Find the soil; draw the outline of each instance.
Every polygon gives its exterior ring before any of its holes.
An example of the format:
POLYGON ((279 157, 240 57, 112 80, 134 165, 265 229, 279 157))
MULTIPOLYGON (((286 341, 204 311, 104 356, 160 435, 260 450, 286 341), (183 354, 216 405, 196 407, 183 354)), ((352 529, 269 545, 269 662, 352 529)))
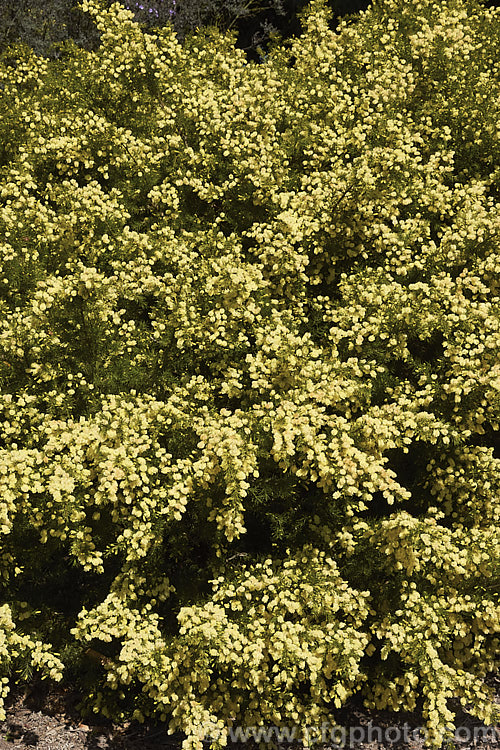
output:
MULTIPOLYGON (((158 723, 141 724, 134 722, 119 725, 98 717, 82 719, 77 707, 82 697, 76 690, 38 683, 25 690, 18 688, 11 693, 6 708, 6 720, 0 723, 0 750, 165 750, 180 750, 183 737, 181 733, 167 735, 167 725, 158 723)), ((337 725, 346 729, 346 741, 342 744, 340 737, 318 747, 366 750, 422 750, 425 746, 424 740, 412 732, 425 723, 418 712, 411 713, 369 712, 363 708, 360 701, 351 700, 336 715, 337 725), (364 741, 360 741, 360 733, 364 733, 364 741)), ((491 728, 487 734, 479 731, 481 724, 459 709, 458 703, 450 708, 457 710, 456 725, 461 728, 459 735, 452 741, 451 750, 500 750, 500 727, 491 728)), ((496 702, 500 704, 500 674, 489 675, 487 682, 495 688, 496 702)), ((230 750, 251 750, 255 745, 251 741, 244 744, 228 742, 230 750)), ((301 746, 297 743, 285 744, 280 747, 293 749, 301 746)), ((203 745, 208 750, 209 741, 203 745)))

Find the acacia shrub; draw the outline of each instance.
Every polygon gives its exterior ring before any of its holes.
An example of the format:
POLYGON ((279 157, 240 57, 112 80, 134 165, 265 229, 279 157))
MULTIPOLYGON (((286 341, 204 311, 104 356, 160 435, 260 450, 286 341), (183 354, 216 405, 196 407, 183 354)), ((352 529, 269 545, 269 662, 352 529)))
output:
MULTIPOLYGON (((237 30, 238 45, 257 61, 261 55, 258 50, 281 31, 290 36, 290 27, 297 28, 293 1, 291 7, 283 5, 283 0, 269 0, 265 2, 237 0, 155 0, 121 0, 122 5, 133 12, 135 20, 144 26, 145 31, 172 24, 178 38, 181 42, 190 34, 201 28, 214 26, 225 31, 232 29, 237 30)), ((0 50, 12 44, 25 43, 39 55, 50 58, 60 58, 60 43, 71 38, 80 46, 88 50, 96 49, 100 42, 100 33, 88 14, 83 14, 75 0, 3 0, 0 9, 0 50)), ((104 0, 105 7, 112 5, 113 0, 104 0)))
POLYGON ((302 36, 274 49, 261 65, 249 63, 230 35, 207 29, 180 44, 170 26, 147 34, 118 3, 109 8, 89 0, 82 7, 97 22, 102 44, 93 52, 66 42, 59 60, 40 58, 25 46, 1 55, 0 222, 2 233, 0 288, 0 510, 2 542, 2 696, 21 670, 40 669, 57 680, 67 668, 93 679, 88 706, 114 718, 157 716, 186 733, 184 748, 202 748, 201 737, 211 732, 223 745, 231 721, 241 725, 334 723, 335 710, 352 694, 363 694, 367 706, 393 710, 422 708, 434 747, 452 720, 451 697, 488 724, 497 718, 485 675, 499 665, 499 458, 495 448, 499 409, 498 191, 499 187, 499 14, 471 0, 380 0, 354 22, 329 29, 330 12, 320 0, 309 3, 302 36), (102 654, 102 665, 86 667, 85 649, 102 654))

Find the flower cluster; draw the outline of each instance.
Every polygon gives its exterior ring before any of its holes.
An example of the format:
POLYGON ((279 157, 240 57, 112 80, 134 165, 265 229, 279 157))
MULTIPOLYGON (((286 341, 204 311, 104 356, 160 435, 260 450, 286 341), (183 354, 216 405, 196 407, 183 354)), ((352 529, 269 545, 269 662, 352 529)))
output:
POLYGON ((8 674, 14 664, 29 664, 31 668, 40 670, 43 679, 48 677, 56 681, 61 681, 63 674, 64 665, 52 649, 52 645, 38 640, 34 640, 26 634, 18 634, 11 608, 5 604, 0 607, 0 667, 2 674, 0 678, 0 720, 4 721, 6 717, 4 706, 4 700, 10 691, 8 674))

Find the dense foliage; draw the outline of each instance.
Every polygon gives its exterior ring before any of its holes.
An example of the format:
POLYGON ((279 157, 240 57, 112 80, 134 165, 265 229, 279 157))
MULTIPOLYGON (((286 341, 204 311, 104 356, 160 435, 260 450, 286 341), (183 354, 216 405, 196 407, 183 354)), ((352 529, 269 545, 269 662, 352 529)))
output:
POLYGON ((487 724, 496 718, 484 675, 498 666, 500 553, 499 458, 495 450, 500 398, 499 215, 500 14, 471 0, 379 0, 357 20, 331 31, 323 0, 311 0, 301 37, 274 49, 263 64, 249 63, 232 36, 206 30, 180 44, 171 26, 146 34, 123 8, 85 0, 83 8, 98 22, 102 44, 92 52, 67 41, 58 60, 43 59, 26 47, 4 52, 0 60, 0 310, 0 512, 2 592, 0 647, 2 686, 35 670, 59 680, 64 672, 85 682, 93 709, 118 718, 158 715, 186 733, 185 748, 199 746, 208 726, 322 723, 353 693, 363 694, 367 705, 394 710, 422 707, 435 746, 452 718, 450 696, 487 724))

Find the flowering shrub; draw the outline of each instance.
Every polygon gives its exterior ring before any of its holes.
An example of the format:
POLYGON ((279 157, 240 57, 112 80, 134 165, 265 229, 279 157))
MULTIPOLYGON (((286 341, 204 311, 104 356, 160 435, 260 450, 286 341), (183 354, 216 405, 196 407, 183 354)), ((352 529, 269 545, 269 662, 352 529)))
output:
POLYGON ((498 666, 500 550, 499 459, 495 446, 500 400, 499 228, 499 12, 468 0, 382 0, 334 33, 323 0, 313 0, 303 16, 304 36, 273 50, 263 65, 249 64, 230 36, 206 30, 180 44, 170 26, 147 35, 119 3, 106 10, 95 0, 84 0, 83 8, 98 22, 102 46, 90 52, 68 42, 60 60, 41 59, 25 47, 3 54, 0 64, 0 222, 2 233, 0 284, 0 531, 2 535, 1 694, 26 662, 58 679, 63 667, 93 678, 89 706, 115 718, 157 716, 186 733, 184 748, 200 748, 208 726, 221 729, 220 746, 229 724, 312 723, 331 718, 349 695, 362 693, 368 707, 423 710, 434 747, 452 721, 451 696, 487 724, 498 718, 484 676, 498 666), (91 670, 84 652, 101 654, 91 670))
MULTIPOLYGON (((297 26, 296 13, 297 3, 305 0, 266 0, 265 4, 257 0, 183 0, 182 4, 173 0, 120 0, 121 5, 133 12, 134 19, 148 30, 163 26, 171 22, 178 38, 182 42, 186 36, 201 28, 213 26, 223 30, 232 29, 237 33, 237 44, 256 59, 260 59, 259 45, 267 44, 278 32, 290 37, 297 26)), ((73 0, 2 0, 0 7, 0 51, 10 44, 22 42, 30 46, 37 54, 59 59, 61 42, 69 38, 90 51, 96 49, 100 42, 99 32, 88 14, 83 13, 73 0)), ((104 7, 109 7, 114 0, 103 0, 104 7)))

